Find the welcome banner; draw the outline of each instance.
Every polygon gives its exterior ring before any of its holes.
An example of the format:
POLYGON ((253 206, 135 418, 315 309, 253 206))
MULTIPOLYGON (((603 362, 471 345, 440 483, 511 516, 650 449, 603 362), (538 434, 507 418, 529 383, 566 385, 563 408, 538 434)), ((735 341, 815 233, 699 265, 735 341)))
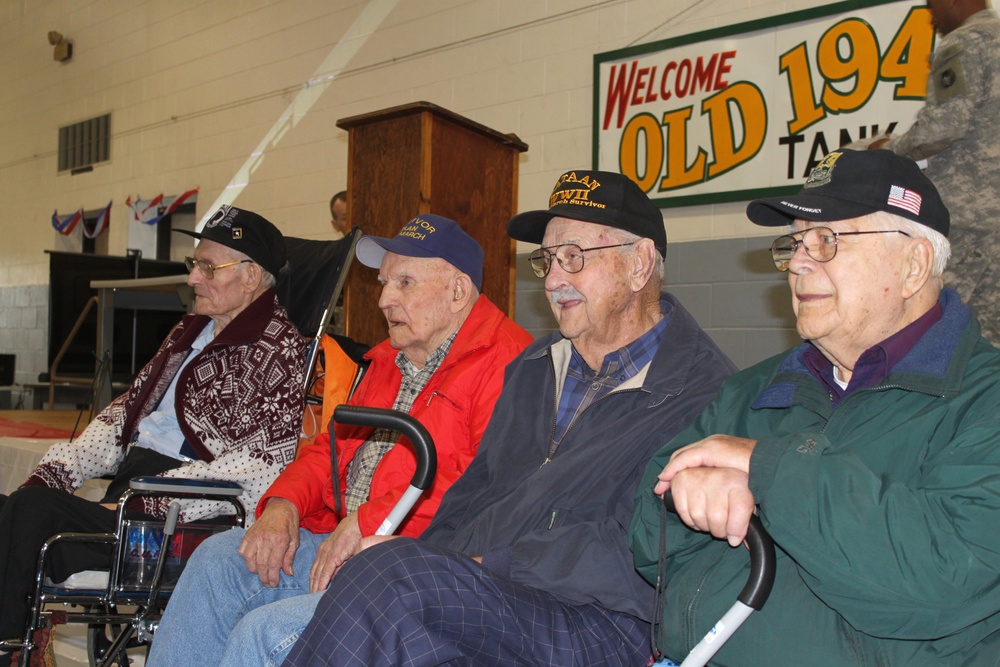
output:
POLYGON ((594 167, 631 176, 661 208, 741 200, 796 192, 810 170, 832 149, 885 132, 905 132, 923 104, 934 34, 926 4, 893 0, 851 0, 804 11, 594 55, 594 167))

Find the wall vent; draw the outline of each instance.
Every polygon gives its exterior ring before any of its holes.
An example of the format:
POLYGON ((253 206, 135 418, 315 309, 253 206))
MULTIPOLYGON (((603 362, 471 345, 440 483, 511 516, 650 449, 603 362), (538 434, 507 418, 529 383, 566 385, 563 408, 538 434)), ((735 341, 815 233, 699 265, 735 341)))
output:
POLYGON ((110 137, 111 113, 67 126, 59 128, 58 151, 58 171, 89 171, 88 167, 110 159, 110 137))

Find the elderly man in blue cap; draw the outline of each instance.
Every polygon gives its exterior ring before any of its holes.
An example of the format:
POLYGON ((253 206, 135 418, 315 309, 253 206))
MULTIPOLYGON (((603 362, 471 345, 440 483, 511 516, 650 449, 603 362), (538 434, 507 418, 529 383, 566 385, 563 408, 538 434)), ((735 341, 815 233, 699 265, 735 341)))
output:
POLYGON ((384 538, 349 561, 333 581, 288 660, 289 665, 385 666, 396 665, 640 665, 646 660, 654 591, 634 570, 625 535, 641 470, 666 435, 681 431, 711 399, 732 365, 673 296, 661 291, 666 238, 662 214, 635 183, 620 174, 580 170, 563 173, 552 192, 547 210, 522 213, 507 223, 509 236, 540 246, 528 257, 534 273, 543 280, 560 331, 537 341, 509 365, 503 390, 475 461, 447 493, 431 525, 418 540, 384 538))
MULTIPOLYGON (((362 548, 362 539, 373 535, 408 485, 417 464, 409 446, 396 446, 401 436, 396 431, 338 425, 334 435, 322 434, 274 483, 257 506, 257 521, 247 532, 232 531, 208 541, 196 551, 170 601, 150 654, 150 665, 279 665, 308 621, 323 591, 340 567, 362 548), (338 470, 332 470, 330 447, 334 447, 338 470)), ((350 404, 407 411, 427 428, 436 443, 438 464, 434 484, 401 525, 399 533, 416 537, 427 527, 443 496, 472 460, 501 389, 504 368, 532 339, 480 293, 484 251, 455 221, 427 213, 409 221, 394 238, 361 237, 356 254, 361 264, 378 269, 382 292, 378 303, 387 321, 389 338, 366 354, 371 363, 350 404)))

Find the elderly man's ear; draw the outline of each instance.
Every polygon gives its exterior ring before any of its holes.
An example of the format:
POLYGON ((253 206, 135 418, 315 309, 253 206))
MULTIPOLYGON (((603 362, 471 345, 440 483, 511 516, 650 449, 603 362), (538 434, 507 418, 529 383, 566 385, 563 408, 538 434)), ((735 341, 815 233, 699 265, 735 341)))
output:
POLYGON ((451 282, 451 295, 450 308, 453 313, 458 313, 465 309, 474 298, 476 292, 469 276, 462 273, 457 273, 451 282))
POLYGON ((906 258, 906 273, 904 277, 904 289, 903 294, 904 298, 909 298, 923 289, 931 278, 934 256, 933 246, 927 239, 914 239, 906 258))
POLYGON ((248 293, 252 293, 260 287, 262 279, 262 269, 257 263, 246 263, 241 279, 242 284, 244 288, 248 293))
POLYGON ((643 238, 635 244, 633 254, 631 258, 631 267, 629 275, 630 285, 634 293, 642 291, 653 277, 656 253, 654 240, 647 238, 643 238))

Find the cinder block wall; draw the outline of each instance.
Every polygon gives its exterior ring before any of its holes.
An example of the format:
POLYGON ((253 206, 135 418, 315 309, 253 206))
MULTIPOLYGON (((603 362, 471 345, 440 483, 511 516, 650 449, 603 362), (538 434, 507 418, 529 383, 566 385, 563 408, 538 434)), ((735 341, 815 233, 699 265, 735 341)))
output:
MULTIPOLYGON (((747 238, 667 244, 665 288, 679 298, 701 325, 740 368, 745 368, 799 343, 785 275, 776 271, 769 255, 770 238, 747 238)), ((543 281, 536 278, 527 263, 527 254, 520 254, 517 259, 515 320, 537 337, 557 329, 545 296, 543 281)))
MULTIPOLYGON (((82 230, 63 237, 49 224, 54 209, 65 215, 81 207, 93 213, 114 201, 110 225, 98 244, 110 254, 123 256, 135 243, 126 201, 176 195, 198 187, 196 218, 204 217, 215 202, 233 196, 235 205, 262 213, 292 235, 320 239, 330 235, 328 197, 346 187, 347 135, 335 125, 339 119, 420 100, 433 102, 499 131, 515 133, 531 147, 520 159, 518 204, 521 211, 543 206, 559 173, 591 165, 593 124, 593 54, 816 6, 816 0, 754 0, 742 3, 677 0, 556 0, 256 0, 166 3, 153 0, 51 0, 0 3, 0 82, 6 98, 0 109, 0 197, 5 203, 0 250, 0 290, 5 306, 34 309, 47 295, 49 261, 44 250, 79 251, 82 230), (111 159, 75 176, 56 169, 59 127, 111 112, 111 159), (55 28, 74 42, 73 60, 55 63, 44 35, 55 28)), ((741 202, 672 209, 664 214, 672 251, 703 252, 703 264, 670 260, 671 284, 737 360, 751 360, 781 345, 771 333, 783 325, 763 322, 746 293, 766 295, 768 277, 747 270, 735 255, 746 237, 763 234, 746 221, 741 202), (748 285, 740 287, 732 274, 742 272, 748 285)), ((18 382, 34 381, 46 367, 47 311, 9 313, 1 324, 0 353, 17 353, 18 382)), ((531 277, 520 281, 518 315, 537 333, 552 327, 546 304, 531 277)))
POLYGON ((47 369, 48 321, 48 308, 49 298, 48 285, 28 285, 12 287, 0 287, 0 352, 15 355, 15 383, 20 384, 37 382, 39 373, 47 369))

